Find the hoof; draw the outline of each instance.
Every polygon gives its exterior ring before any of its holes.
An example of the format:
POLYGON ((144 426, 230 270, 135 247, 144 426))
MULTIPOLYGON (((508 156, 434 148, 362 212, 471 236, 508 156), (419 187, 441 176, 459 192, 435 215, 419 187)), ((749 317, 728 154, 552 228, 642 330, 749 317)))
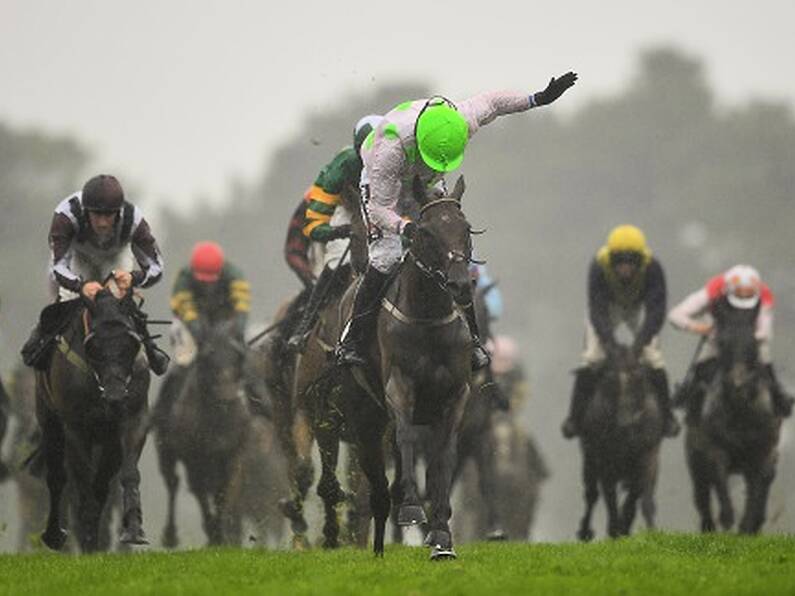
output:
POLYGON ((487 533, 485 537, 487 541, 505 541, 508 539, 508 535, 500 528, 497 528, 488 533, 487 533))
POLYGON ((399 509, 397 523, 400 526, 407 526, 427 523, 427 518, 423 509, 420 505, 402 505, 399 509))
POLYGON ((164 531, 161 541, 163 547, 169 549, 177 548, 179 544, 179 541, 175 527, 171 527, 164 531))
POLYGON ((138 527, 136 528, 128 528, 123 530, 119 539, 120 544, 127 545, 149 545, 149 542, 142 528, 138 527))
POLYGON ((438 545, 434 545, 431 551, 430 560, 434 561, 453 560, 457 558, 457 555, 452 547, 443 547, 438 545))
POLYGON ((41 536, 42 542, 50 549, 56 551, 60 551, 63 547, 68 536, 67 531, 61 528, 59 528, 54 531, 45 531, 41 536))
POLYGON ((589 528, 581 528, 577 533, 577 538, 581 541, 585 542, 589 542, 593 540, 595 536, 593 530, 589 528))
POLYGON ((291 528, 294 534, 304 534, 308 529, 308 525, 303 515, 302 510, 293 500, 283 498, 278 501, 278 507, 281 512, 291 523, 291 528))

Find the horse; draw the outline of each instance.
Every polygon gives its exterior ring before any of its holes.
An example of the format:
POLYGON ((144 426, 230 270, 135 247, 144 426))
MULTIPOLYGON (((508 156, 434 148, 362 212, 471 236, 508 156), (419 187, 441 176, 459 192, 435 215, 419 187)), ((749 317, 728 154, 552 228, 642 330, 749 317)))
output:
POLYGON ((714 489, 720 506, 719 521, 724 531, 734 527, 735 516, 727 482, 731 474, 740 474, 744 477, 746 489, 745 511, 739 525, 739 531, 744 534, 757 534, 764 523, 770 486, 775 478, 781 418, 774 411, 770 390, 762 375, 755 332, 757 311, 752 309, 745 310, 730 308, 724 304, 715 312, 716 336, 718 351, 717 372, 706 392, 704 411, 699 419, 692 417, 688 419, 685 445, 688 465, 693 485, 695 504, 701 519, 701 532, 712 532, 716 529, 711 510, 711 494, 714 489))
MULTIPOLYGON (((397 515, 400 526, 428 522, 427 545, 431 546, 431 560, 456 557, 449 522, 451 514, 450 500, 459 430, 469 396, 472 379, 471 360, 472 342, 465 318, 458 305, 471 300, 471 281, 468 269, 472 254, 471 229, 461 208, 465 180, 459 178, 452 193, 443 197, 427 197, 415 192, 420 208, 416 234, 406 255, 378 307, 377 327, 369 346, 369 367, 354 367, 341 376, 347 421, 355 430, 360 463, 370 485, 370 508, 374 521, 374 554, 383 557, 386 520, 390 511, 390 493, 385 472, 383 436, 390 418, 395 422, 396 447, 396 488, 391 492, 400 504, 397 515), (431 501, 430 515, 426 517, 418 492, 415 468, 415 449, 417 442, 417 425, 429 425, 431 433, 427 456, 426 490, 431 501)), ((343 299, 343 312, 349 313, 353 295, 352 287, 343 299)))
POLYGON ((645 501, 653 491, 656 483, 660 445, 663 437, 663 420, 652 390, 648 385, 645 371, 627 347, 621 345, 616 356, 607 361, 601 373, 597 389, 584 413, 580 444, 583 457, 583 474, 586 508, 576 535, 581 541, 591 541, 594 536, 591 521, 593 509, 598 499, 600 486, 606 505, 608 517, 608 536, 615 537, 629 534, 637 512, 638 500, 645 501), (620 484, 627 492, 620 510, 618 502, 618 488, 620 484))
POLYGON ((36 372, 36 414, 41 433, 40 454, 44 459, 49 500, 47 526, 41 537, 44 544, 54 550, 61 550, 68 535, 62 525, 61 499, 68 479, 76 504, 75 524, 78 546, 84 553, 99 550, 100 521, 114 479, 118 473, 122 489, 122 506, 120 543, 124 545, 148 545, 142 525, 138 462, 146 437, 147 396, 151 374, 132 317, 135 307, 130 292, 117 299, 112 281, 110 286, 97 293, 93 301, 80 299, 49 305, 42 314, 42 319, 68 320, 58 339, 47 370, 36 372))
POLYGON ((194 360, 183 373, 182 382, 162 384, 160 399, 166 399, 162 393, 169 390, 179 391, 168 413, 154 422, 159 469, 166 482, 168 494, 167 518, 162 537, 163 546, 174 548, 178 543, 175 521, 176 496, 180 481, 176 471, 177 462, 182 462, 185 467, 189 489, 197 499, 201 512, 204 532, 210 545, 241 544, 241 523, 238 506, 242 477, 242 462, 251 426, 251 418, 246 405, 241 397, 242 373, 246 349, 233 335, 234 321, 220 321, 211 327, 194 360))
MULTIPOLYGON (((267 334, 260 348, 261 371, 272 400, 274 422, 283 451, 287 459, 290 485, 290 497, 281 499, 280 508, 291 524, 293 548, 305 549, 309 545, 306 535, 309 527, 304 515, 304 502, 314 481, 314 468, 312 460, 312 447, 317 440, 323 470, 316 490, 325 504, 324 546, 331 548, 338 546, 340 528, 336 508, 348 497, 340 487, 336 474, 340 438, 344 434, 352 448, 353 441, 343 427, 340 399, 340 387, 330 359, 343 323, 342 315, 338 310, 338 300, 350 284, 355 272, 360 272, 366 264, 366 232, 359 205, 360 200, 358 190, 346 187, 341 194, 343 203, 351 213, 350 264, 340 263, 324 303, 321 307, 303 353, 295 355, 285 349, 285 338, 290 335, 295 317, 290 314, 295 308, 294 303, 300 296, 279 309, 273 331, 267 334)), ((357 519, 352 519, 349 528, 352 541, 361 545, 367 542, 366 530, 357 519)), ((349 468, 356 468, 356 453, 351 453, 349 468)), ((354 518, 356 507, 350 507, 349 514, 354 518)), ((357 470, 349 470, 355 479, 357 470)))

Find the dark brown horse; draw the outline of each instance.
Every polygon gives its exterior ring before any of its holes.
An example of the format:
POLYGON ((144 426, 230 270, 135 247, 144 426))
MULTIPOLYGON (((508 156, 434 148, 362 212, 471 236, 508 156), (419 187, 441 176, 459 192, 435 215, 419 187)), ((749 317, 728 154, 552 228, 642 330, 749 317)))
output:
MULTIPOLYGON (((468 268, 471 258, 471 229, 461 209, 460 201, 464 191, 463 179, 459 179, 450 197, 427 199, 420 197, 421 209, 417 232, 407 255, 382 301, 368 369, 355 367, 343 379, 347 407, 346 418, 356 430, 360 462, 371 488, 370 508, 375 520, 374 552, 383 555, 385 526, 391 508, 382 439, 389 419, 394 419, 397 445, 396 474, 399 524, 406 525, 428 522, 427 544, 432 547, 431 558, 455 557, 449 522, 451 514, 450 500, 459 429, 470 392, 472 344, 466 321, 458 306, 471 300, 472 290, 468 268), (427 450, 426 490, 431 502, 430 514, 427 519, 419 497, 414 464, 418 425, 429 425, 431 437, 427 450)), ((349 290, 345 303, 349 304, 353 294, 349 290)))
POLYGON ((134 308, 130 294, 119 300, 108 289, 97 293, 95 301, 58 303, 47 308, 44 316, 67 316, 70 322, 60 336, 47 371, 36 373, 36 399, 37 417, 41 432, 41 453, 45 462, 50 502, 47 526, 41 541, 54 550, 62 549, 67 535, 61 523, 61 500, 68 478, 76 503, 75 525, 78 544, 83 552, 90 552, 99 549, 100 518, 107 501, 113 479, 118 475, 122 486, 122 525, 120 539, 121 544, 146 544, 140 502, 138 461, 145 442, 147 399, 150 374, 131 315, 134 308))
POLYGON ((716 529, 711 510, 711 494, 714 489, 720 508, 719 521, 724 530, 730 530, 734 526, 735 515, 729 493, 728 480, 731 474, 740 474, 745 478, 746 490, 745 511, 739 526, 740 533, 751 534, 759 532, 765 520, 769 490, 775 476, 781 418, 774 413, 770 390, 762 375, 755 335, 756 311, 734 309, 724 305, 715 315, 719 353, 718 371, 712 384, 707 390, 704 411, 699 420, 689 418, 686 436, 686 455, 693 484, 695 504, 701 518, 701 531, 710 532, 716 529))
POLYGON ((629 534, 637 511, 638 501, 653 492, 656 481, 660 445, 662 440, 662 418, 648 383, 644 369, 626 348, 621 348, 616 359, 609 360, 602 371, 597 390, 586 409, 580 442, 583 459, 583 473, 586 507, 577 535, 580 540, 588 541, 594 537, 591 522, 592 513, 599 496, 600 487, 606 504, 608 521, 608 536, 613 537, 629 534), (618 491, 621 486, 627 491, 621 508, 618 503, 618 491))
POLYGON ((234 321, 222 321, 211 328, 181 383, 166 383, 162 386, 179 392, 167 416, 155 422, 156 442, 160 471, 165 479, 168 492, 168 514, 163 535, 164 546, 173 547, 178 543, 175 522, 176 495, 179 484, 176 468, 178 461, 185 465, 188 486, 198 501, 208 544, 241 544, 240 514, 237 503, 241 488, 243 455, 251 427, 251 417, 241 395, 243 364, 247 349, 233 335, 234 321))

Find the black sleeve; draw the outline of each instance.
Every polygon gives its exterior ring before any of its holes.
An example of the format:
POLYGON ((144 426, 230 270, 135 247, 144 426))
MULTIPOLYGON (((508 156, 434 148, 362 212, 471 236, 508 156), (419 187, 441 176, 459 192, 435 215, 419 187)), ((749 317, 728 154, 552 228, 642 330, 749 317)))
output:
POLYGON ((604 345, 614 341, 613 329, 610 322, 609 311, 610 294, 608 285, 603 272, 596 260, 591 263, 588 278, 588 302, 589 318, 599 339, 604 345))
POLYGON ((132 272, 133 287, 147 288, 158 282, 162 276, 164 267, 162 255, 156 241, 146 220, 142 219, 132 237, 131 244, 132 251, 141 269, 132 272))
POLYGON ((646 272, 644 304, 645 310, 644 322, 636 338, 636 345, 646 346, 660 331, 664 325, 667 309, 666 303, 667 299, 666 283, 663 269, 657 260, 653 259, 649 265, 646 272))

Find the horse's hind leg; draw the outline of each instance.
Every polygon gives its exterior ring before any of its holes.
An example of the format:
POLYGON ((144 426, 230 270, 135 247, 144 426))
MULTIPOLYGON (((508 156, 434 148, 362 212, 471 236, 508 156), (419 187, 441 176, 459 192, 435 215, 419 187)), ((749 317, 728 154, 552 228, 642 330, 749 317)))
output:
POLYGON ((729 491, 728 480, 728 464, 721 461, 715 471, 715 479, 714 483, 719 505, 719 520, 721 525, 724 530, 729 530, 734 526, 735 518, 734 509, 729 491))
POLYGON ((490 426, 484 434, 475 449, 475 461, 477 465, 479 489, 486 511, 487 528, 486 540, 503 540, 507 539, 497 506, 497 491, 496 466, 494 455, 496 450, 490 426))
POLYGON ((712 514, 711 499, 711 476, 713 473, 712 465, 707 460, 702 453, 688 448, 687 458, 688 462, 688 466, 693 486, 693 491, 694 503, 701 519, 701 533, 715 532, 716 527, 712 514))
POLYGON ((279 504, 282 512, 290 521, 293 534, 293 548, 302 549, 308 546, 306 535, 308 528, 303 509, 304 501, 313 482, 314 472, 311 455, 314 438, 312 428, 306 413, 303 409, 298 409, 294 412, 290 443, 295 448, 289 455, 288 463, 290 479, 292 487, 292 496, 290 500, 282 499, 279 504))
POLYGON ((111 544, 109 526, 112 515, 112 503, 108 503, 108 498, 111 493, 114 478, 119 469, 122 457, 119 446, 104 446, 94 479, 94 499, 100 512, 100 517, 98 521, 98 537, 97 546, 99 550, 110 550, 111 544))
POLYGON ((584 497, 586 505, 585 511, 580 523, 580 526, 577 533, 577 538, 582 541, 588 542, 594 538, 594 533, 591 521, 594 507, 599 497, 598 480, 595 463, 591 458, 586 455, 584 460, 583 469, 583 481, 585 486, 584 497))
POLYGON ((78 437, 73 433, 67 438, 67 455, 66 459, 72 488, 73 497, 76 501, 76 513, 75 520, 77 540, 81 551, 85 553, 95 552, 98 548, 98 539, 99 519, 101 515, 101 506, 96 497, 95 486, 95 477, 91 455, 92 449, 91 443, 83 437, 78 437))
POLYGON ((162 543, 165 548, 174 548, 178 546, 179 542, 175 520, 176 498, 179 487, 180 480, 176 470, 177 459, 171 448, 159 440, 157 447, 157 451, 159 470, 165 481, 167 492, 167 515, 162 537, 162 543))
POLYGON ((65 440, 63 427, 60 421, 40 407, 39 420, 42 432, 41 437, 41 448, 46 464, 46 481, 49 494, 49 510, 46 529, 41 536, 42 542, 49 548, 57 551, 62 549, 68 535, 61 523, 61 499, 67 479, 64 463, 65 455, 65 440))

